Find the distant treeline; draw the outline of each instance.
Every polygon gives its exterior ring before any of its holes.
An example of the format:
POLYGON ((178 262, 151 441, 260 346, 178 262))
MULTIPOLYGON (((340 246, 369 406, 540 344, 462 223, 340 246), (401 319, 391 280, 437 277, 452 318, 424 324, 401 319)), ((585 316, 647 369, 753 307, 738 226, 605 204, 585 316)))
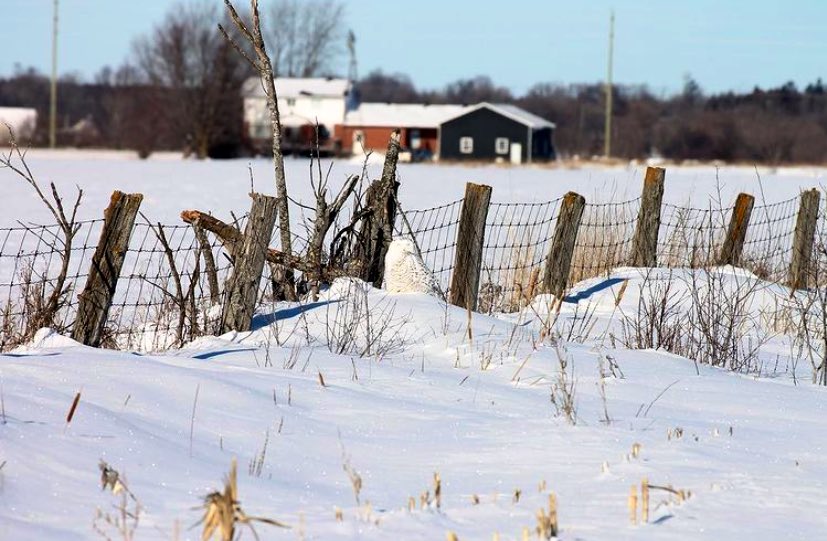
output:
MULTIPOLYGON (((614 86, 613 156, 624 158, 644 158, 656 156, 677 160, 717 160, 768 163, 827 163, 827 93, 821 79, 800 89, 792 83, 766 90, 757 88, 748 93, 707 94, 690 78, 681 93, 668 97, 656 96, 644 86, 614 86)), ((244 154, 240 85, 250 73, 222 46, 211 51, 216 57, 200 83, 179 85, 150 77, 127 64, 116 71, 104 69, 90 83, 66 76, 59 81, 59 144, 135 150, 148 154, 155 150, 185 150, 200 156, 229 157, 244 154)), ((483 101, 513 103, 556 123, 555 144, 561 157, 602 155, 604 130, 604 87, 600 84, 538 84, 519 97, 485 77, 457 81, 439 90, 418 90, 407 76, 373 72, 358 82, 357 89, 362 102, 431 103, 471 104, 483 101)), ((31 68, 0 79, 0 106, 33 107, 39 111, 35 145, 46 144, 49 106, 49 78, 31 68)))
MULTIPOLYGON (((613 156, 625 158, 642 158, 657 156, 675 160, 716 160, 771 163, 827 163, 827 93, 821 79, 800 90, 791 82, 777 88, 763 90, 759 88, 745 94, 727 93, 706 95, 695 81, 688 77, 681 93, 667 97, 656 96, 644 86, 613 86, 614 109, 612 137, 613 156)), ((405 75, 389 75, 374 71, 359 83, 362 101, 450 103, 476 103, 481 101, 513 103, 556 123, 555 144, 561 157, 580 156, 586 158, 603 153, 605 96, 603 84, 537 84, 522 96, 515 96, 506 88, 498 86, 487 77, 457 81, 438 91, 419 91, 405 75)))

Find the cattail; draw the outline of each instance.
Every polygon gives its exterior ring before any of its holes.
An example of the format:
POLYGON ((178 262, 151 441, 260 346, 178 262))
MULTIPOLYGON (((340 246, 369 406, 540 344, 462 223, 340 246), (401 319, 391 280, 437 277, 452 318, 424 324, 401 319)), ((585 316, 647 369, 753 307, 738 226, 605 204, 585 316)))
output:
POLYGON ((68 425, 71 423, 77 408, 81 396, 81 392, 77 392, 75 396, 69 411, 66 418, 66 424, 68 425))

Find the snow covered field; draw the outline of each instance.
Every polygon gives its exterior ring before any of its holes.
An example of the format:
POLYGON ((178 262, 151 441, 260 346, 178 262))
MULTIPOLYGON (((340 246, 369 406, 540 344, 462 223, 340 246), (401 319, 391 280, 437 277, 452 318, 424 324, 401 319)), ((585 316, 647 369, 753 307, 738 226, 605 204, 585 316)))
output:
MULTIPOLYGON (((467 313, 424 294, 390 294, 345 281, 337 282, 315 305, 278 305, 258 317, 255 332, 199 339, 180 350, 152 355, 89 349, 45 330, 30 344, 0 358, 0 540, 82 539, 123 538, 95 514, 114 512, 120 497, 100 489, 100 459, 119 471, 142 507, 134 539, 199 539, 202 497, 219 488, 234 456, 239 461, 239 501, 247 514, 284 521, 291 529, 255 525, 261 539, 445 539, 448 531, 462 540, 521 540, 527 527, 533 540, 537 513, 552 492, 558 497, 559 539, 822 539, 827 529, 823 498, 827 485, 827 389, 810 384, 810 365, 771 321, 745 330, 745 336, 766 339, 749 374, 738 374, 661 351, 625 349, 622 322, 635 319, 647 283, 636 269, 621 269, 613 287, 600 289, 578 304, 565 303, 553 327, 565 340, 548 336, 549 309, 542 298, 519 313, 496 317, 474 314, 469 328, 467 313), (655 487, 671 486, 689 496, 682 502, 666 491, 652 488, 649 524, 629 523, 628 492, 646 479, 655 487), (420 494, 434 493, 433 474, 441 476, 441 503, 420 507, 420 494), (573 425, 558 407, 565 394, 560 385, 573 391, 573 425), (77 392, 82 395, 70 425, 65 420, 77 392), (345 467, 362 478, 357 496, 345 467)), ((170 157, 143 162, 116 155, 32 152, 30 165, 41 180, 53 180, 64 190, 78 182, 85 191, 84 217, 99 217, 112 188, 145 193, 144 212, 153 219, 174 222, 185 207, 225 214, 247 210, 248 162, 184 162, 170 157)), ((644 167, 552 169, 402 165, 402 202, 409 208, 431 206, 461 197, 464 181, 489 183, 498 201, 542 201, 574 190, 601 201, 636 197, 644 167)), ((668 168, 666 200, 705 206, 716 190, 714 167, 668 168)), ((794 196, 802 188, 827 184, 827 169, 760 170, 767 202, 794 196)), ((23 183, 0 170, 6 193, 2 225, 48 219, 23 183)), ((751 168, 724 168, 718 173, 726 201, 740 190, 760 194, 751 168)), ((747 310, 755 314, 790 297, 781 286, 756 282, 747 310)), ((287 175, 295 197, 308 199, 307 161, 290 160, 287 175)), ((675 271, 677 299, 712 275, 675 271)), ((256 187, 271 192, 269 162, 252 162, 256 187)), ((755 280, 741 271, 725 267, 715 274, 724 284, 755 280)), ((334 179, 359 169, 360 164, 337 164, 334 179)), ((592 280, 575 288, 575 293, 599 284, 592 280)))
MULTIPOLYGON (((249 208, 250 166, 256 189, 266 193, 274 193, 272 166, 269 160, 185 161, 173 154, 162 154, 145 161, 139 160, 129 153, 31 150, 28 162, 40 181, 54 181, 63 194, 71 194, 76 185, 84 189, 83 218, 101 217, 112 190, 144 193, 142 211, 153 220, 178 224, 180 210, 192 208, 212 212, 219 216, 228 216, 229 212, 243 213, 249 208)), ((534 202, 554 199, 572 190, 582 194, 591 202, 605 202, 635 198, 640 194, 645 164, 608 167, 589 165, 574 169, 565 168, 476 166, 417 164, 399 164, 401 186, 400 199, 406 210, 436 206, 463 197, 465 182, 484 183, 493 186, 493 200, 501 202, 534 202)), ((706 208, 711 196, 718 197, 716 175, 720 182, 723 206, 729 206, 740 191, 754 194, 759 204, 762 200, 755 168, 723 166, 718 172, 713 166, 671 167, 667 169, 665 201, 676 204, 693 203, 706 208)), ((773 169, 761 167, 759 172, 763 181, 764 197, 769 204, 797 195, 800 190, 827 184, 827 168, 803 167, 773 169)), ((0 170, 0 180, 4 187, 4 208, 22 211, 2 213, 0 227, 11 225, 18 219, 40 222, 50 219, 29 188, 7 171, 0 170)), ((311 201, 308 160, 287 158, 286 173, 290 193, 296 199, 311 201)), ((361 172, 361 160, 336 160, 331 173, 331 186, 336 189, 348 175, 361 172)), ((381 174, 381 158, 373 157, 368 170, 372 179, 381 174)))

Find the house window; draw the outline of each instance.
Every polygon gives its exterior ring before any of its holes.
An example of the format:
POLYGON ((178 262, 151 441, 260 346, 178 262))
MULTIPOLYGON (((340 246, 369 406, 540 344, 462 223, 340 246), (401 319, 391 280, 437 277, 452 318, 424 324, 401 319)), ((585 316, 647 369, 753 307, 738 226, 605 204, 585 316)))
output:
POLYGON ((294 107, 296 103, 296 99, 292 97, 288 97, 286 101, 287 101, 287 106, 290 107, 294 107))
POLYGON ((499 137, 495 139, 495 150, 496 154, 503 155, 508 155, 509 151, 510 142, 508 138, 503 137, 499 137))
POLYGON ((462 154, 473 154, 473 138, 466 136, 460 138, 459 143, 459 149, 462 154))

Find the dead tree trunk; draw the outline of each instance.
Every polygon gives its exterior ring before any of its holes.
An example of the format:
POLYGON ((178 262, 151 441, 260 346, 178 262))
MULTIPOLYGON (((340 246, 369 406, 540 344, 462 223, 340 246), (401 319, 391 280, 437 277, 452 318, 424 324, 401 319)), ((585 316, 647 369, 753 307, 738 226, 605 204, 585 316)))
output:
POLYGON ((396 195, 400 184, 396 179, 396 171, 400 147, 400 134, 397 129, 391 135, 386 154, 381 178, 370 185, 366 192, 360 223, 353 246, 350 268, 354 270, 355 275, 377 287, 381 287, 384 276, 384 259, 393 236, 393 228, 396 217, 396 195))
POLYGON ((665 170, 661 168, 648 167, 645 176, 640 208, 637 220, 637 224, 632 246, 632 266, 639 267, 657 267, 657 247, 661 213, 661 208, 664 191, 665 170))
POLYGON ((725 241, 718 259, 718 265, 736 265, 740 263, 747 231, 755 200, 754 196, 744 193, 740 193, 737 198, 730 221, 725 241))
POLYGON ((552 242, 547 257, 543 283, 545 292, 550 293, 561 299, 567 288, 573 254, 578 231, 585 206, 585 198, 574 192, 569 192, 564 196, 560 212, 558 217, 552 242))
MULTIPOLYGON (((247 54, 246 50, 238 44, 220 24, 218 26, 225 38, 259 74, 267 102, 272 136, 272 153, 276 188, 281 248, 282 252, 292 255, 292 241, 290 229, 289 210, 283 155, 281 147, 281 132, 280 115, 272 65, 266 50, 261 28, 258 0, 250 0, 250 25, 246 24, 237 12, 230 0, 224 0, 230 16, 238 30, 253 48, 254 58, 247 54)), ((294 275, 292 269, 282 268, 275 280, 279 282, 284 299, 291 301, 297 300, 294 275)))
POLYGON ((100 346, 108 315, 116 289, 117 283, 128 247, 137 213, 143 198, 142 194, 127 194, 115 190, 104 214, 104 223, 101 236, 92 259, 92 263, 83 292, 79 294, 78 310, 72 336, 78 342, 94 347, 100 346))
POLYGON ((788 282, 790 287, 794 289, 807 288, 808 280, 818 218, 820 201, 820 193, 818 189, 812 189, 801 193, 800 204, 794 235, 792 259, 790 267, 788 282))
POLYGON ((485 227, 492 190, 490 186, 467 183, 460 218, 455 251, 455 260, 450 289, 451 304, 472 310, 476 309, 485 233, 485 227))
POLYGON ((253 202, 243 238, 234 246, 234 267, 225 289, 225 300, 222 315, 221 334, 231 331, 250 331, 268 246, 276 222, 278 198, 252 193, 253 202))

